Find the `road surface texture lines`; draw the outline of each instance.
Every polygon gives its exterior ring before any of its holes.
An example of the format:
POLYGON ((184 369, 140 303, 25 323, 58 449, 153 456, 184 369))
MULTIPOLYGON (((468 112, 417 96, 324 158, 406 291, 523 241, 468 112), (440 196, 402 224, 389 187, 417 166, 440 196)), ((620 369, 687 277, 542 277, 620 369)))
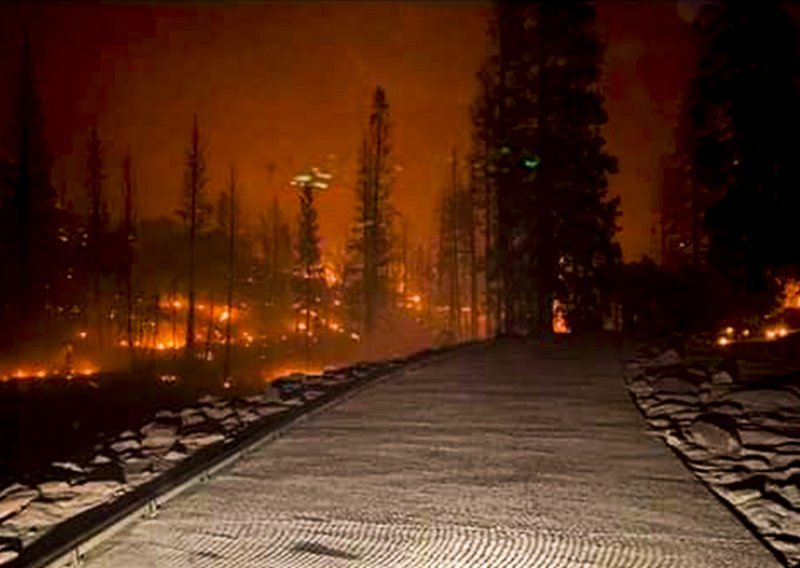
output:
POLYGON ((685 468, 649 429, 628 397, 621 375, 622 348, 610 339, 568 339, 557 345, 509 339, 459 352, 380 383, 345 402, 307 420, 276 441, 263 446, 219 474, 167 503, 154 517, 138 520, 88 554, 84 564, 87 568, 189 567, 284 568, 389 567, 428 568, 509 567, 734 567, 738 568, 778 566, 774 558, 685 468))

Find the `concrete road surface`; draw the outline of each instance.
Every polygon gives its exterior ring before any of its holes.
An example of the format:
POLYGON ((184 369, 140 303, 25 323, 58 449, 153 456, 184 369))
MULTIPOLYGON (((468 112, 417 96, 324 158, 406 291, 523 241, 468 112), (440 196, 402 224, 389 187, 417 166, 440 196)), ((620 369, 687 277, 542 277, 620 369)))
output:
POLYGON ((139 520, 88 555, 88 568, 215 567, 428 567, 432 568, 499 567, 777 567, 773 556, 693 477, 659 439, 652 435, 629 399, 621 377, 621 348, 611 340, 571 340, 555 346, 513 339, 471 348, 387 380, 298 426, 286 436, 262 448, 217 477, 168 503, 155 518, 139 520))

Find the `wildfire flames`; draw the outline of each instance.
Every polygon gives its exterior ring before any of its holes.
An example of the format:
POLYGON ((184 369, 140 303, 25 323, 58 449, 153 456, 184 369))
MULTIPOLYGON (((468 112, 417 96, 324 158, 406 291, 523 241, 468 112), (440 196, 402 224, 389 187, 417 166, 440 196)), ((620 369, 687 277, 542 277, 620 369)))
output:
POLYGON ((565 308, 558 300, 554 300, 553 305, 552 330, 557 334, 566 334, 572 332, 568 325, 565 315, 565 308))
POLYGON ((316 375, 322 374, 323 369, 318 367, 309 367, 303 364, 291 364, 264 373, 264 379, 268 384, 280 378, 295 374, 316 375))
POLYGON ((789 280, 784 283, 782 297, 782 307, 785 309, 800 309, 800 281, 796 280, 789 280))
POLYGON ((778 314, 772 314, 769 319, 773 319, 773 322, 763 326, 760 333, 752 333, 748 327, 737 330, 732 326, 728 326, 719 332, 716 341, 717 346, 724 347, 741 340, 761 340, 772 341, 784 338, 794 332, 785 321, 774 322, 774 319, 786 319, 788 311, 800 309, 800 280, 788 279, 782 282, 782 289, 780 297, 780 306, 778 314))
POLYGON ((99 368, 89 363, 83 363, 69 369, 64 368, 60 369, 32 364, 21 366, 9 372, 0 374, 0 381, 44 379, 62 377, 69 379, 76 377, 92 377, 100 372, 99 368))

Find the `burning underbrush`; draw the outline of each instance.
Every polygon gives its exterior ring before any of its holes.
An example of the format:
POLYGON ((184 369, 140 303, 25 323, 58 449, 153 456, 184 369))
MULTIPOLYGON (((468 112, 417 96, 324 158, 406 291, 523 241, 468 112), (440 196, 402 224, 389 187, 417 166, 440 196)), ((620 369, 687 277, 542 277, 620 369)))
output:
MULTIPOLYGON (((162 397, 156 403, 140 393, 140 404, 151 409, 98 434, 89 446, 64 450, 58 456, 51 452, 44 467, 26 471, 19 477, 0 479, 0 564, 14 560, 43 535, 62 522, 91 509, 103 506, 168 472, 195 454, 218 450, 254 428, 265 428, 289 413, 296 412, 329 393, 334 395, 350 384, 354 385, 397 368, 403 362, 395 360, 379 363, 363 363, 314 375, 290 374, 261 384, 260 388, 248 395, 227 393, 223 396, 205 395, 201 397, 182 396, 166 400, 162 397)), ((123 406, 107 412, 125 411, 123 406)))

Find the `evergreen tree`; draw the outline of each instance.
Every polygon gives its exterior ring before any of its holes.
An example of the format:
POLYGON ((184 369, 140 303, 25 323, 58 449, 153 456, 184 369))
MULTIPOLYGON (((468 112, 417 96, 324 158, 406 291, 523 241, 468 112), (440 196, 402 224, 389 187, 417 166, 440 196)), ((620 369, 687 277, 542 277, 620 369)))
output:
POLYGON ((259 236, 260 246, 263 256, 263 272, 264 288, 265 320, 275 326, 275 330, 284 329, 283 324, 291 312, 292 301, 291 297, 293 264, 292 238, 289 225, 284 221, 277 197, 274 197, 268 212, 259 218, 259 236))
POLYGON ((388 104, 384 90, 378 86, 375 92, 367 133, 363 140, 359 158, 359 172, 357 186, 357 219, 348 245, 350 258, 346 272, 348 295, 351 313, 367 337, 371 335, 381 314, 390 304, 390 266, 392 247, 392 221, 394 211, 390 203, 391 173, 389 134, 390 124, 388 104))
POLYGON ((702 236, 699 231, 700 226, 698 216, 694 214, 697 210, 686 174, 685 163, 676 152, 662 156, 661 162, 661 181, 659 189, 659 233, 661 263, 664 267, 675 268, 699 257, 702 236))
POLYGON ((307 180, 295 184, 299 186, 299 195, 300 207, 298 212, 297 223, 298 229, 297 234, 295 280, 295 303, 299 308, 304 321, 297 328, 306 334, 307 358, 310 338, 314 331, 325 284, 322 267, 317 210, 315 206, 314 191, 318 188, 327 187, 325 183, 314 180, 316 173, 305 176, 307 180))
POLYGON ((616 160, 606 154, 602 129, 607 120, 598 79, 602 50, 595 27, 595 8, 591 2, 545 3, 522 4, 499 3, 491 30, 496 50, 486 64, 488 94, 482 95, 491 112, 473 113, 478 139, 492 141, 485 153, 486 170, 496 186, 497 228, 494 236, 503 314, 502 331, 548 331, 552 324, 552 307, 556 296, 570 308, 568 316, 580 326, 598 326, 606 292, 604 274, 620 259, 619 247, 613 242, 620 200, 608 197, 607 175, 616 171, 616 160))
POLYGON ((502 307, 498 297, 497 288, 499 277, 496 246, 497 224, 497 212, 496 169, 494 159, 496 151, 492 137, 495 129, 494 122, 494 104, 492 98, 492 75, 485 64, 477 74, 479 91, 471 107, 472 126, 470 186, 473 194, 473 211, 472 215, 476 231, 482 228, 481 240, 481 253, 475 260, 483 274, 483 291, 486 323, 485 330, 487 335, 493 334, 501 316, 502 307))
POLYGON ((88 206, 86 228, 85 266, 89 276, 90 284, 87 318, 91 335, 90 341, 100 345, 105 337, 106 317, 102 291, 102 281, 107 272, 106 253, 108 249, 108 228, 109 218, 108 207, 103 195, 103 183, 106 177, 103 167, 102 145, 96 127, 91 127, 87 141, 87 154, 85 186, 88 206))
POLYGON ((4 206, 3 216, 4 246, 10 270, 5 271, 6 287, 6 310, 14 325, 3 326, 14 331, 15 339, 22 340, 31 329, 26 329, 28 323, 38 321, 53 307, 52 300, 53 292, 61 283, 58 275, 63 274, 64 260, 58 238, 59 223, 56 202, 56 193, 51 183, 51 159, 44 136, 44 120, 41 108, 41 99, 36 83, 31 44, 26 32, 23 40, 21 62, 17 79, 14 120, 12 130, 14 149, 13 161, 9 170, 10 194, 4 206))
POLYGON ((687 163, 689 181, 708 232, 708 261, 729 280, 735 290, 752 298, 764 297, 776 272, 783 268, 797 269, 800 265, 800 250, 795 245, 793 217, 800 204, 795 145, 791 143, 800 127, 800 92, 798 88, 797 28, 775 0, 758 3, 709 3, 701 6, 694 23, 699 39, 698 71, 690 84, 684 103, 686 111, 681 118, 682 135, 678 137, 680 156, 687 163))
POLYGON ((450 178, 442 194, 439 207, 439 230, 437 262, 437 270, 440 301, 447 306, 447 332, 449 337, 457 341, 461 339, 463 335, 461 314, 462 310, 462 283, 464 272, 462 265, 463 261, 462 251, 464 242, 463 205, 463 192, 458 175, 458 165, 457 156, 454 149, 451 161, 450 178))

